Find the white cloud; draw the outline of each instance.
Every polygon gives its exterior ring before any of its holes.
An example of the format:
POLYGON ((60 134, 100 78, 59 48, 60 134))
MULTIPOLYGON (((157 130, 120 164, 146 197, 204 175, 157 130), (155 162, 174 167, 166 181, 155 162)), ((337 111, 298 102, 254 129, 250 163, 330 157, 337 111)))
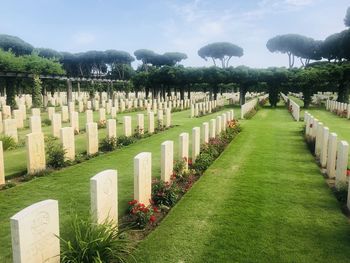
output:
POLYGON ((287 5, 296 6, 307 6, 312 4, 316 1, 314 0, 285 0, 285 2, 287 5))
MULTIPOLYGON (((163 33, 168 42, 166 48, 187 53, 188 57, 183 64, 192 66, 211 65, 210 61, 206 62, 200 58, 197 54, 199 48, 209 43, 220 41, 226 41, 234 43, 244 48, 244 57, 232 59, 231 64, 236 66, 242 64, 254 67, 283 66, 287 66, 287 60, 285 56, 278 54, 271 54, 266 48, 266 41, 277 34, 294 32, 304 34, 313 37, 318 37, 313 32, 318 31, 317 26, 310 25, 322 24, 320 21, 327 23, 323 18, 318 18, 317 16, 321 11, 319 4, 327 1, 321 0, 258 0, 255 6, 248 8, 243 4, 227 4, 226 8, 220 5, 216 8, 209 4, 208 0, 193 0, 183 5, 171 2, 170 5, 174 12, 174 16, 165 23, 164 29, 163 33), (302 15, 307 11, 309 15, 302 15), (281 17, 286 18, 281 21, 281 17)), ((333 32, 337 30, 334 26, 329 25, 329 32, 333 32)))

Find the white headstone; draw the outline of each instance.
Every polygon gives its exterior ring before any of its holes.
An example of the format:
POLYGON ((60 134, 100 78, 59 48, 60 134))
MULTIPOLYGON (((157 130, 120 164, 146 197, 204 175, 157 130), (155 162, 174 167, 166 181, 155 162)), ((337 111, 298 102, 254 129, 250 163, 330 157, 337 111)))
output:
POLYGON ((99 111, 99 121, 102 122, 106 121, 106 110, 104 108, 100 108, 99 111))
POLYGON ((27 207, 11 217, 10 221, 11 225, 12 248, 13 254, 13 262, 16 263, 60 263, 60 242, 58 237, 59 235, 59 220, 58 201, 54 200, 44 200, 27 207))
POLYGON ((117 137, 116 120, 114 119, 109 119, 108 118, 106 127, 107 129, 107 137, 111 139, 111 138, 115 138, 117 137))
POLYGON ((216 136, 216 121, 215 119, 211 119, 210 122, 209 133, 209 137, 211 138, 215 138, 216 136))
POLYGON ((15 119, 5 119, 3 122, 3 126, 4 134, 7 136, 12 137, 15 142, 17 143, 18 141, 17 127, 17 123, 15 119))
POLYGON ((164 123, 163 116, 163 110, 159 109, 157 114, 158 126, 163 127, 164 123))
POLYGON ((173 155, 174 155, 173 151, 174 151, 173 141, 168 140, 168 141, 163 142, 161 145, 161 179, 165 182, 169 182, 172 174, 173 172, 173 163, 174 159, 173 155))
POLYGON ((90 123, 86 123, 87 149, 87 154, 90 155, 96 154, 98 151, 98 134, 97 123, 91 122, 90 123))
POLYGON ((80 130, 79 127, 79 113, 74 111, 71 111, 70 114, 70 126, 73 128, 74 132, 78 134, 80 130))
POLYGON ((220 134, 222 130, 222 120, 221 116, 217 116, 216 119, 216 135, 220 135, 220 134))
POLYGON ((124 135, 128 137, 130 137, 132 135, 131 122, 131 116, 124 116, 123 119, 123 127, 124 135))
POLYGON ((144 114, 137 114, 137 124, 138 130, 140 134, 144 134, 144 114))
POLYGON ((170 127, 171 125, 171 110, 172 109, 168 108, 166 110, 166 127, 170 127))
POLYGON ((200 153, 200 128, 198 127, 194 127, 192 130, 192 162, 194 163, 197 157, 200 153))
POLYGON ((116 226, 118 223, 118 176, 116 170, 106 170, 99 173, 90 179, 91 203, 91 212, 93 221, 99 224, 106 222, 113 222, 116 226))
POLYGON ((328 127, 324 127, 323 129, 321 141, 321 146, 320 161, 321 167, 325 168, 327 163, 328 144, 329 136, 329 129, 328 127))
POLYGON ((48 118, 52 121, 53 114, 55 113, 55 107, 48 107, 48 118))
POLYGON ((189 150, 189 134, 187 133, 181 133, 179 136, 179 159, 185 160, 186 164, 186 169, 188 168, 189 150))
POLYGON ((63 148, 65 151, 65 160, 69 160, 73 161, 75 158, 75 148, 74 131, 73 127, 65 127, 60 129, 60 138, 63 148))
POLYGON ((61 114, 57 113, 54 113, 52 119, 52 135, 57 138, 61 137, 60 136, 60 130, 62 126, 61 118, 61 114))
POLYGON ((5 173, 4 166, 4 162, 3 145, 1 140, 0 143, 0 185, 6 184, 5 183, 5 173))
POLYGON ((152 175, 152 154, 149 152, 142 152, 134 157, 134 199, 141 203, 143 203, 147 207, 150 203, 151 197, 152 175))
POLYGON ((61 119, 62 117, 62 122, 68 122, 69 118, 68 110, 68 106, 62 106, 61 109, 62 113, 61 111, 62 114, 61 119))
POLYGON ((336 155, 337 151, 337 134, 335 133, 330 133, 329 136, 327 158, 327 174, 329 178, 334 178, 335 176, 336 155))
POLYGON ((208 122, 204 122, 202 125, 202 137, 203 143, 208 143, 209 141, 209 124, 208 122))
POLYGON ((92 123, 93 121, 93 111, 91 110, 86 110, 86 123, 92 123))
POLYGON ((323 132, 323 128, 324 126, 322 122, 318 122, 317 127, 316 136, 315 151, 315 155, 318 157, 320 157, 321 151, 322 142, 323 132))
POLYGON ((40 118, 41 114, 40 108, 33 108, 31 109, 32 115, 33 116, 39 116, 40 118))
POLYGON ((345 141, 340 141, 338 144, 337 154, 336 169, 336 176, 335 185, 337 189, 338 189, 343 186, 347 183, 347 168, 348 160, 349 144, 345 141))
POLYGON ((153 132, 154 134, 154 112, 149 112, 148 115, 148 133, 152 134, 153 132))
POLYGON ((22 112, 21 110, 15 110, 13 111, 14 119, 15 119, 17 124, 17 128, 23 128, 24 126, 22 112))
POLYGON ((30 129, 32 133, 38 133, 42 132, 41 125, 41 117, 36 115, 34 115, 30 117, 29 122, 30 129))
POLYGON ((26 140, 27 172, 29 174, 35 174, 42 171, 46 169, 46 159, 45 152, 44 137, 43 133, 30 133, 26 135, 26 140))
POLYGON ((117 116, 117 108, 115 107, 111 107, 111 117, 115 119, 117 116))
POLYGON ((2 108, 2 114, 3 120, 5 120, 11 118, 11 107, 7 105, 3 105, 2 108))

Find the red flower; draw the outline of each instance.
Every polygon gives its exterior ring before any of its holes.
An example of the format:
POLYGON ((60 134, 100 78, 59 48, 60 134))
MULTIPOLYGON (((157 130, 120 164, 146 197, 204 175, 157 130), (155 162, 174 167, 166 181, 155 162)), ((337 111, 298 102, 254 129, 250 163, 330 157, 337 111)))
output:
POLYGON ((192 159, 190 157, 188 160, 188 165, 192 165, 192 159))
POLYGON ((350 176, 350 169, 347 169, 347 176, 350 176))
POLYGON ((139 201, 135 200, 131 200, 133 201, 129 201, 128 204, 130 205, 134 205, 139 201))
POLYGON ((153 207, 153 211, 157 213, 158 211, 159 213, 159 209, 157 207, 153 207))
POLYGON ((153 215, 151 215, 150 218, 150 222, 154 223, 156 221, 156 217, 153 215))

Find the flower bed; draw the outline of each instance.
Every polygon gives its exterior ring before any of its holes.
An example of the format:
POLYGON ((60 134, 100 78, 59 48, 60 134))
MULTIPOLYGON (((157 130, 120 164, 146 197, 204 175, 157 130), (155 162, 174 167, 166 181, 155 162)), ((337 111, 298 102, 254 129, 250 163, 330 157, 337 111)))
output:
POLYGON ((201 152, 193 163, 191 159, 181 159, 174 162, 173 174, 169 183, 161 180, 153 180, 152 185, 152 199, 149 206, 146 206, 136 200, 133 200, 129 202, 128 214, 123 218, 122 222, 127 224, 138 231, 130 231, 131 238, 135 240, 141 240, 150 232, 154 229, 170 210, 203 174, 208 167, 213 163, 241 130, 240 126, 237 120, 227 121, 227 129, 220 134, 217 138, 211 138, 208 143, 201 145, 201 152))

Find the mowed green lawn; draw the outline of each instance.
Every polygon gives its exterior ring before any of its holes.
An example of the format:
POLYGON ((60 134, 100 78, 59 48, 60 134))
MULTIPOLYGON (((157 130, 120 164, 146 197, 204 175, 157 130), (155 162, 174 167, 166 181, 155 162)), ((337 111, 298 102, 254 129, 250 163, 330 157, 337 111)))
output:
MULTIPOLYGON (((12 150, 5 151, 4 155, 5 169, 5 175, 10 177, 14 175, 21 174, 25 174, 27 169, 26 164, 26 150, 25 145, 12 150)), ((136 119, 136 115, 140 113, 145 114, 145 128, 147 131, 148 124, 147 111, 137 111, 139 112, 119 113, 117 115, 117 134, 123 134, 123 116, 132 116, 132 126, 134 130, 137 126, 136 119)), ((86 151, 86 136, 85 132, 75 136, 76 154, 82 153, 86 151)), ((19 141, 24 143, 26 134, 30 133, 29 125, 29 121, 26 119, 25 126, 26 128, 18 130, 19 141)), ((86 117, 86 113, 79 113, 79 126, 81 131, 85 130, 86 117)), ((43 126, 42 130, 45 135, 52 135, 51 126, 43 126)), ((99 131, 99 139, 105 138, 106 134, 106 128, 100 128, 99 131)), ((99 112, 94 110, 93 117, 95 122, 99 122, 99 112)), ((41 116, 42 120, 48 119, 48 115, 45 111, 41 116)), ((62 127, 70 126, 70 122, 65 122, 67 123, 62 123, 62 127)), ((106 119, 111 118, 111 116, 106 114, 106 119)))
MULTIPOLYGON (((335 132, 338 136, 338 141, 341 140, 346 140, 349 144, 350 142, 350 121, 346 118, 342 118, 333 113, 332 113, 324 108, 310 106, 308 109, 301 109, 301 113, 300 116, 303 117, 306 110, 308 112, 324 124, 324 126, 328 127, 330 131, 331 132, 335 132)), ((293 97, 291 97, 292 99, 302 106, 303 105, 303 101, 297 98, 293 97)), ((349 157, 349 162, 350 160, 350 155, 349 157)))
MULTIPOLYGON (((199 118, 189 118, 190 111, 177 112, 172 114, 173 124, 177 126, 166 131, 141 140, 129 146, 113 152, 99 156, 83 163, 54 172, 47 176, 39 178, 4 191, 0 191, 0 262, 11 262, 11 258, 10 217, 22 209, 36 202, 48 199, 55 199, 59 201, 61 233, 64 235, 65 227, 71 210, 75 210, 79 215, 88 216, 90 207, 90 184, 89 179, 97 173, 107 169, 118 169, 118 180, 119 210, 120 216, 124 215, 127 208, 127 202, 133 199, 133 159, 138 153, 146 151, 152 152, 152 163, 153 177, 160 177, 160 146, 163 141, 168 140, 174 140, 175 156, 178 157, 178 137, 181 132, 188 132, 191 134, 192 127, 199 126, 204 122, 207 121, 228 110, 227 108, 219 112, 199 118)), ((238 108, 235 111, 236 116, 240 116, 240 112, 238 108)))
POLYGON ((339 205, 321 174, 301 135, 302 123, 293 121, 285 107, 274 109, 263 109, 251 120, 244 123, 243 130, 194 186, 172 210, 156 230, 140 243, 135 254, 138 262, 306 262, 350 262, 350 229, 349 220, 341 212, 339 205))

